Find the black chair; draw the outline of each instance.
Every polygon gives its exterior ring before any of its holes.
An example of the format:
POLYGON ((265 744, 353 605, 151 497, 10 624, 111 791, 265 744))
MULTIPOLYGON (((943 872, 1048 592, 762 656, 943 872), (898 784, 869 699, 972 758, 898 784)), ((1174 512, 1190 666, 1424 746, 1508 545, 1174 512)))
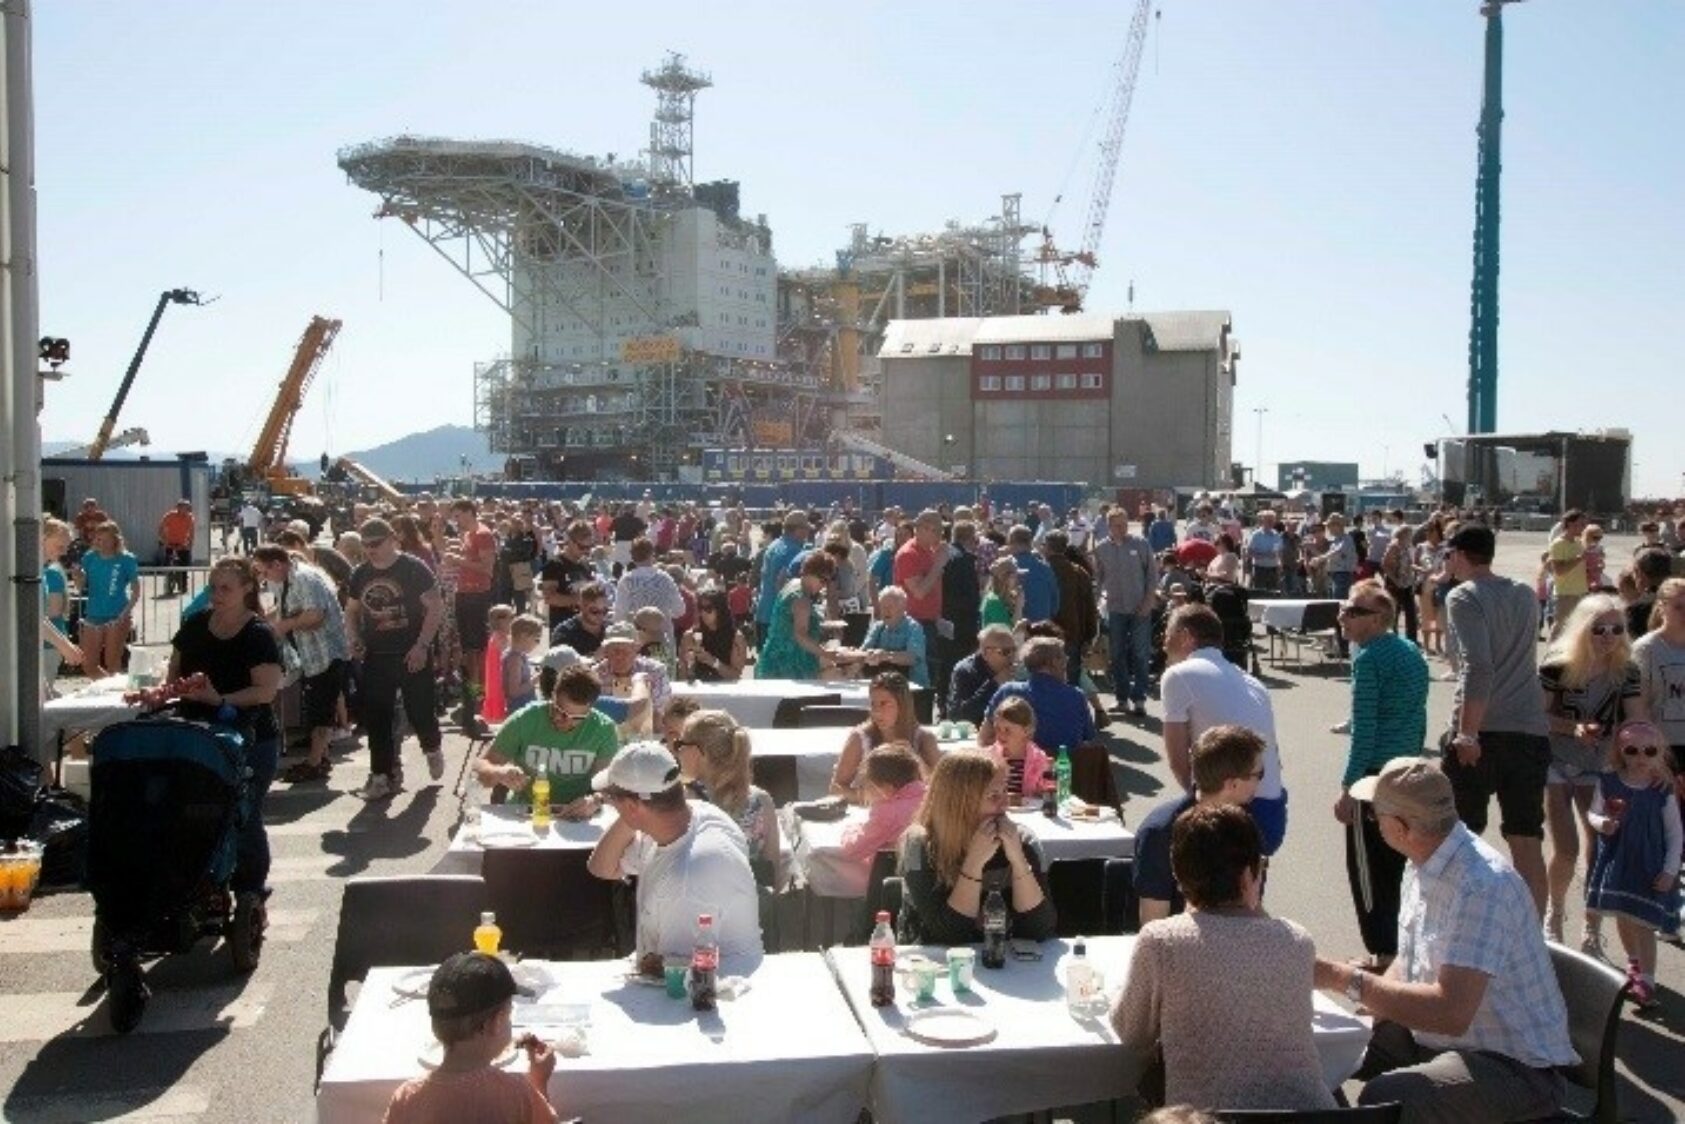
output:
POLYGON ((861 724, 870 718, 869 708, 840 705, 810 705, 802 708, 797 715, 797 727, 802 728, 845 728, 861 724))
POLYGON ((1218 1121, 1235 1124, 1265 1124, 1272 1121, 1281 1124, 1396 1124, 1403 1118, 1403 1105, 1398 1102, 1380 1105, 1316 1110, 1218 1110, 1214 1114, 1218 1121))
POLYGON ((616 945, 610 883, 591 875, 586 866, 587 852, 531 849, 487 849, 483 857, 482 871, 490 906, 497 913, 505 947, 530 957, 566 958, 580 951, 599 953, 616 945))
POLYGON ((418 875, 410 876, 365 876, 348 879, 344 888, 330 974, 327 1004, 328 1023, 318 1043, 317 1082, 324 1062, 350 1014, 349 984, 361 981, 372 967, 430 965, 468 947, 481 913, 489 908, 486 881, 474 875, 418 875))
POLYGON ((785 951, 782 932, 781 911, 781 893, 769 885, 762 884, 757 886, 758 907, 763 949, 765 953, 772 954, 785 951))
POLYGON ((1102 897, 1105 934, 1133 933, 1139 930, 1139 902, 1133 886, 1133 859, 1113 858, 1105 860, 1102 897))
POLYGON ((1630 987, 1627 978, 1611 966, 1559 944, 1547 943, 1557 981, 1566 1005, 1571 1042, 1581 1060, 1580 1065, 1560 1068, 1567 1082, 1592 1092, 1595 1098, 1590 1113, 1583 1115, 1564 1110, 1559 1118, 1613 1124, 1617 1119, 1615 1060, 1622 1002, 1630 987))
POLYGON ((911 690, 915 712, 921 724, 928 725, 934 722, 935 704, 935 691, 930 687, 912 686, 911 690))
POLYGON ((863 643, 872 619, 871 614, 867 613, 851 613, 843 615, 845 626, 842 636, 842 643, 845 648, 858 648, 863 643))
POLYGON ((875 925, 876 914, 880 911, 889 911, 893 923, 899 904, 898 899, 893 906, 885 903, 884 884, 895 877, 899 852, 891 849, 877 851, 874 856, 869 871, 865 897, 860 912, 846 943, 851 944, 861 944, 867 942, 875 925))
POLYGON ((1290 645, 1293 650, 1293 658, 1296 663, 1302 663, 1301 652, 1304 644, 1318 635, 1327 634, 1337 637, 1339 632, 1338 603, 1331 601, 1312 603, 1306 607, 1299 626, 1295 628, 1278 630, 1273 628, 1268 629, 1270 641, 1270 657, 1272 665, 1278 663, 1275 647, 1276 637, 1281 638, 1283 655, 1290 645))
POLYGON ((831 693, 815 696, 782 699, 777 705, 773 721, 773 727, 787 729, 800 727, 799 717, 802 711, 812 705, 836 705, 841 703, 841 693, 831 693))

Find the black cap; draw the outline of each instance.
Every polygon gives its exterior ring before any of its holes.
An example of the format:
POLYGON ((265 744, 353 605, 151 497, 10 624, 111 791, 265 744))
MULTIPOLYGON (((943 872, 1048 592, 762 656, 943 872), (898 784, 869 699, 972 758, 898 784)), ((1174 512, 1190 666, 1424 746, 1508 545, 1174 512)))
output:
POLYGON ((1459 528, 1446 544, 1447 548, 1464 552, 1479 558, 1491 559, 1495 552, 1495 534, 1490 528, 1479 524, 1468 524, 1459 528))
POLYGON ((475 1015, 494 1010, 518 993, 523 993, 517 986, 508 967, 497 957, 475 952, 462 952, 449 957, 435 971, 430 982, 427 999, 430 1016, 436 1018, 452 1018, 475 1015))

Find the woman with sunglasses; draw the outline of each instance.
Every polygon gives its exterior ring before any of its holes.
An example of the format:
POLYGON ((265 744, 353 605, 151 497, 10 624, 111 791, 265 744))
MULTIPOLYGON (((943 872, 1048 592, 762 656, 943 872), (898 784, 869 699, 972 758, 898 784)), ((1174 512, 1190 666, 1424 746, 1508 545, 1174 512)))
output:
POLYGON ((551 801, 563 819, 589 819, 601 804, 591 791, 591 777, 608 766, 620 746, 614 720, 593 708, 601 691, 597 678, 586 665, 576 664, 560 670, 549 700, 536 702, 515 712, 502 724, 488 749, 473 766, 478 781, 496 794, 498 788, 517 793, 542 774, 550 781, 551 801))
POLYGON ((680 663, 686 678, 706 682, 731 682, 740 679, 747 664, 747 647, 731 613, 726 592, 715 587, 697 595, 697 627, 682 633, 680 663))
MULTIPOLYGON (((1544 924, 1547 939, 1562 943, 1564 938, 1566 896, 1582 851, 1580 837, 1583 832, 1585 856, 1593 855, 1595 835, 1587 816, 1616 732, 1624 722, 1649 717, 1640 693, 1641 681, 1626 632, 1624 608, 1616 597, 1600 594, 1586 597, 1574 608, 1541 660, 1539 672, 1550 729, 1551 759, 1547 781, 1545 811, 1552 852, 1547 869, 1548 903, 1544 924)), ((1588 911, 1581 948, 1590 955, 1603 955, 1599 917, 1588 911)))
POLYGON ((1610 759, 1611 769, 1602 774, 1588 815, 1599 836, 1596 855, 1587 878, 1587 909, 1614 915, 1621 943, 1628 956, 1627 975, 1638 1007, 1651 1010, 1660 1004, 1655 994, 1656 932, 1677 933, 1679 922, 1678 878, 1685 839, 1679 807, 1672 793, 1672 772, 1667 762, 1668 749, 1658 728, 1647 722, 1631 722, 1620 728, 1610 759))
POLYGON ((774 801, 766 791, 752 783, 750 734, 729 713, 718 710, 700 710, 685 719, 673 750, 684 777, 699 784, 703 799, 724 811, 742 830, 748 846, 748 857, 758 885, 774 886, 781 842, 774 801))
POLYGON ((1056 918, 1047 885, 1039 844, 1006 814, 1009 803, 1006 767, 979 750, 965 750, 944 755, 932 773, 923 802, 902 838, 898 867, 905 889, 897 936, 905 942, 951 945, 981 942, 983 935, 979 920, 990 892, 999 892, 1008 909, 1008 932, 1013 938, 1039 942, 1055 936, 1056 918))
POLYGON ((233 725, 244 736, 246 763, 250 771, 246 816, 237 840, 233 890, 244 902, 261 904, 270 868, 269 846, 262 819, 263 800, 278 768, 281 734, 274 707, 283 672, 279 640, 263 616, 259 596, 260 578, 251 559, 225 556, 209 570, 210 610, 185 619, 173 638, 168 680, 204 673, 209 684, 183 697, 184 717, 233 725))

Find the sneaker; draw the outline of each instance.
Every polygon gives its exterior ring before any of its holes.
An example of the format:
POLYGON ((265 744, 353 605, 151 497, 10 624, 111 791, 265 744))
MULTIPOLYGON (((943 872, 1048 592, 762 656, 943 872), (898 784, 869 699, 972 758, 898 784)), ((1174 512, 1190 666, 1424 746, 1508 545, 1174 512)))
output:
POLYGON ((375 774, 370 776, 364 786, 353 791, 352 795, 367 802, 372 802, 389 798, 394 795, 396 789, 387 776, 375 774))
POLYGON ((1565 942, 1564 929, 1564 923, 1562 915, 1548 908, 1544 918, 1543 927, 1544 938, 1548 941, 1560 944, 1565 942))
POLYGON ((434 781, 442 780, 445 770, 445 760, 442 749, 436 749, 425 753, 430 779, 434 781))
POLYGON ((359 738, 353 727, 337 727, 330 732, 330 745, 336 747, 355 744, 359 738))
POLYGON ((1131 705, 1130 711, 1131 715, 1136 718, 1145 718, 1147 715, 1147 709, 1144 702, 1136 702, 1131 705))
POLYGON ((1582 939, 1580 950, 1583 954, 1607 963, 1608 959, 1601 932, 1596 930, 1587 930, 1582 939))
POLYGON ((1635 969, 1629 973, 1630 994, 1636 1007, 1641 1010, 1655 1010, 1662 1005, 1655 993, 1654 984, 1635 969))
POLYGON ((1330 732, 1336 734, 1349 734, 1351 731, 1351 724, 1350 720, 1344 720, 1330 727, 1330 732))
POLYGON ((393 792, 404 790, 405 782, 404 772, 401 765, 393 767, 388 776, 393 792))

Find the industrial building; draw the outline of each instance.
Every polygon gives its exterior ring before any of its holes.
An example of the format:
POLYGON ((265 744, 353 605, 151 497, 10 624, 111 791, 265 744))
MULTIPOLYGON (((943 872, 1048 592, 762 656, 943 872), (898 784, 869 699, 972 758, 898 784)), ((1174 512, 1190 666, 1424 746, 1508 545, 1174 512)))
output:
POLYGON ((657 95, 648 144, 635 158, 578 154, 527 143, 404 136, 341 149, 337 161, 352 183, 380 197, 376 216, 404 223, 511 317, 511 350, 475 367, 473 419, 514 479, 692 480, 750 454, 782 453, 792 472, 858 476, 864 457, 898 475, 937 479, 955 462, 1005 478, 1031 469, 1065 480, 1080 470, 1107 481, 1132 464, 1146 477, 1213 482, 1227 471, 1229 395, 1217 371, 1233 376, 1225 338, 1200 319, 1191 346, 1176 319, 1118 321, 1103 321, 1102 353, 1093 369, 1048 370, 1053 382, 1070 373, 1080 384, 1064 401, 979 395, 975 412, 985 432, 1028 422, 1049 435, 1047 456, 991 447, 973 455, 930 445, 931 424, 904 416, 887 429, 881 419, 904 402, 886 386, 887 329, 894 322, 996 319, 1052 343, 1093 331, 1091 318, 1055 315, 1080 309, 1099 244, 1151 8, 1141 0, 1133 12, 1103 121, 1097 173, 1078 245, 1063 252, 1049 229, 1022 221, 1018 194, 1002 194, 998 212, 978 222, 950 221, 938 232, 888 236, 856 223, 833 268, 780 270, 768 217, 743 215, 737 181, 694 182, 692 141, 696 97, 713 81, 674 53, 640 79, 657 95), (1089 430, 1094 422, 1084 398, 1119 403, 1117 424, 1089 442, 1093 454, 1076 463, 1052 455, 1067 408, 1089 430), (1175 390, 1153 389, 1150 408, 1132 400, 1173 366, 1175 390), (1153 440, 1123 417, 1147 408, 1159 431, 1153 440), (1186 450, 1168 436, 1171 425, 1188 431, 1186 450))
POLYGON ((1230 479, 1233 397, 1240 348, 1227 311, 1197 311, 1127 315, 1012 316, 890 321, 880 351, 884 444, 953 474, 988 480, 1081 480, 1100 487, 1220 486, 1230 479))

